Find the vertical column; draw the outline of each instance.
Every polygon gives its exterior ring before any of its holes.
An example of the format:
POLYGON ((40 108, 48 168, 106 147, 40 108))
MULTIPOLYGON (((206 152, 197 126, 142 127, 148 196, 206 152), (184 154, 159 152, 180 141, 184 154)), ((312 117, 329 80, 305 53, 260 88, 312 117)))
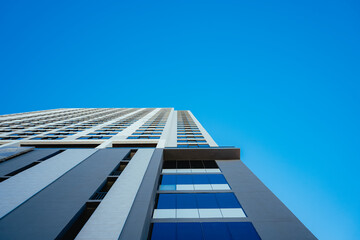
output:
POLYGON ((81 239, 101 240, 105 239, 110 240, 117 240, 122 232, 126 220, 128 216, 141 183, 154 151, 154 149, 139 149, 123 172, 116 181, 100 204, 77 236, 77 240, 81 239))
POLYGON ((68 150, 47 160, 8 179, 0 184, 0 194, 1 198, 0 205, 0 219, 23 203, 53 182, 92 154, 98 150, 91 149, 74 149, 72 150, 68 150))

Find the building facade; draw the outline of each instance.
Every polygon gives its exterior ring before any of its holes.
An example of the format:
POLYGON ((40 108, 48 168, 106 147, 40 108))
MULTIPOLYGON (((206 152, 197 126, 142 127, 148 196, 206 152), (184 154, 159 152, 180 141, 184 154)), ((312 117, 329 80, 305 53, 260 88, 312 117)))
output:
POLYGON ((287 208, 241 161, 239 148, 218 146, 212 138, 190 111, 176 111, 171 108, 68 108, 6 115, 0 117, 0 239, 47 239, 110 240, 114 239, 129 240, 135 239, 168 240, 256 239, 271 240, 316 239, 313 235, 287 208))

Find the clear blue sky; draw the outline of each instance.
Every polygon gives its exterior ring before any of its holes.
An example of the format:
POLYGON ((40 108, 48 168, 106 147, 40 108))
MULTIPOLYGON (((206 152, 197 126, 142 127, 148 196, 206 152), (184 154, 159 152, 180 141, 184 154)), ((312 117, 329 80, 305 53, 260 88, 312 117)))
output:
POLYGON ((0 2, 0 63, 1 97, 0 114, 66 107, 174 107, 179 110, 190 109, 220 145, 234 145, 242 149, 242 159, 250 168, 299 218, 319 239, 360 239, 360 181, 359 177, 360 157, 359 149, 360 123, 359 105, 360 101, 360 4, 358 0, 246 1, 81 1, 13 1, 0 2))

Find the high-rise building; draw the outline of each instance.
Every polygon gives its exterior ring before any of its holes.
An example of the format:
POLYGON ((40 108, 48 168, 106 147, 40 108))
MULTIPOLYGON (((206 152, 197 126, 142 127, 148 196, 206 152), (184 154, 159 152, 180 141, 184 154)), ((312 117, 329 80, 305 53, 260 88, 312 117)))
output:
POLYGON ((142 239, 161 240, 264 239, 285 240, 304 239, 316 239, 312 234, 286 207, 241 161, 239 148, 218 146, 212 138, 190 111, 176 111, 171 108, 73 108, 4 115, 0 117, 0 239, 8 240, 17 239, 44 239, 131 240, 142 239))

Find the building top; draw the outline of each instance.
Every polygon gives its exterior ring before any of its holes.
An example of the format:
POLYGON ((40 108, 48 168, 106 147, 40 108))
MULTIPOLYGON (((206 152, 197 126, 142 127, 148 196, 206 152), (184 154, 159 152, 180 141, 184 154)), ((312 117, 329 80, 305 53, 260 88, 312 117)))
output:
POLYGON ((200 123, 191 112, 187 110, 181 111, 176 111, 172 108, 62 108, 58 109, 3 115, 0 116, 0 145, 7 146, 20 145, 20 146, 53 147, 70 147, 72 146, 97 148, 120 147, 146 147, 169 148, 204 148, 219 147, 216 143, 200 123))

